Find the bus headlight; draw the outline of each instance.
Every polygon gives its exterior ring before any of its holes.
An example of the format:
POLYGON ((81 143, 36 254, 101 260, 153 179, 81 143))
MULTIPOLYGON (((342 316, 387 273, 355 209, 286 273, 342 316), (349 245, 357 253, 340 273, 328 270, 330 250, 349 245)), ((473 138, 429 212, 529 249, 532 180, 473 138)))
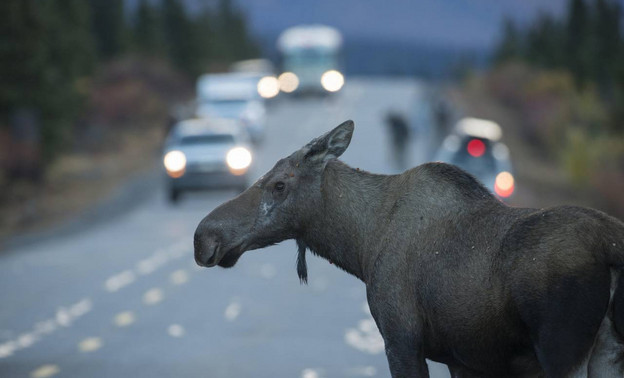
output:
POLYGON ((226 162, 229 168, 231 173, 235 175, 240 175, 245 173, 250 165, 252 161, 252 156, 250 151, 243 147, 235 147, 228 151, 226 158, 226 162))
POLYGON ((340 90, 344 84, 344 76, 339 72, 335 70, 330 70, 322 74, 321 80, 321 84, 326 91, 332 92, 336 92, 340 90))
POLYGON ((167 174, 173 178, 181 177, 184 173, 187 161, 184 153, 178 150, 174 150, 167 153, 164 157, 163 162, 167 172, 167 174))
POLYGON ((299 84, 299 79, 295 73, 291 72, 283 72, 278 78, 280 88, 282 92, 288 93, 292 93, 298 88, 299 84))
POLYGON ((279 91, 279 82, 275 77, 271 76, 266 76, 261 78, 258 82, 257 86, 257 90, 260 96, 264 98, 272 98, 278 95, 279 91))

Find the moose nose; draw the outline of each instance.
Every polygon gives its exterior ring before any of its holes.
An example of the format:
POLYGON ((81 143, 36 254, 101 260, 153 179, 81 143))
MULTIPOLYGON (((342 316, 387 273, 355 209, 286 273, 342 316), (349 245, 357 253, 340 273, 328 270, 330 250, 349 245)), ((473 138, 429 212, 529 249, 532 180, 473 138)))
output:
POLYGON ((195 231, 194 240, 194 255, 196 263, 200 266, 207 267, 211 267, 216 265, 217 252, 219 245, 216 237, 206 236, 201 232, 199 228, 195 231))

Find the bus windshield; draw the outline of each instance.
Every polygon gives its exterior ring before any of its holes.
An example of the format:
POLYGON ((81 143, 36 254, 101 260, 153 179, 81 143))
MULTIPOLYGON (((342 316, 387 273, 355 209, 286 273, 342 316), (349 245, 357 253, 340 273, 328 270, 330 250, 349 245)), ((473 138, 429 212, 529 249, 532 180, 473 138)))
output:
POLYGON ((302 67, 314 67, 330 69, 336 65, 336 53, 331 51, 316 49, 297 49, 285 54, 283 63, 285 71, 293 71, 295 72, 302 67))

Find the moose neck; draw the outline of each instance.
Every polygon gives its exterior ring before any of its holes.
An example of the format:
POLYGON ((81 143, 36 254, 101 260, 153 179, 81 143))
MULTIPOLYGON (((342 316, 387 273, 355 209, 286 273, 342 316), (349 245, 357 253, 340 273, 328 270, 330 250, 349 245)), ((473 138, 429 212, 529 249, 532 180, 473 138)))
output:
POLYGON ((305 228, 302 239, 307 246, 314 253, 328 260, 347 272, 354 275, 365 282, 376 257, 376 253, 371 247, 374 235, 379 231, 374 230, 376 223, 370 220, 379 219, 378 209, 382 208, 381 203, 384 197, 382 192, 389 176, 375 175, 351 168, 337 159, 328 163, 323 174, 321 186, 321 202, 313 211, 313 215, 305 228))

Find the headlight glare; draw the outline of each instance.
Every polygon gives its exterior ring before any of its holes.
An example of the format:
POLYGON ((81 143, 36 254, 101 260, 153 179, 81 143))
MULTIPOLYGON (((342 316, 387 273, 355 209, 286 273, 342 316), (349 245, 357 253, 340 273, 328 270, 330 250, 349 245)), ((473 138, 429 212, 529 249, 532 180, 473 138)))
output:
POLYGON ((291 72, 283 72, 278 78, 279 84, 282 91, 286 93, 291 93, 297 89, 299 85, 299 79, 295 73, 291 72))
POLYGON ((257 90, 260 96, 267 99, 275 97, 279 94, 280 86, 278 81, 276 77, 270 76, 266 76, 261 78, 257 84, 257 90))
POLYGON ((164 157, 163 162, 168 174, 172 177, 176 178, 182 176, 184 172, 186 165, 187 160, 185 155, 182 151, 174 150, 168 152, 164 157))
POLYGON ((321 84, 326 91, 332 92, 336 92, 340 90, 344 84, 344 76, 339 72, 335 70, 329 70, 324 73, 321 78, 321 84))
POLYGON ((243 174, 247 169, 250 165, 252 161, 252 157, 251 152, 247 149, 243 147, 235 147, 228 151, 226 158, 226 162, 230 170, 234 174, 243 174))

